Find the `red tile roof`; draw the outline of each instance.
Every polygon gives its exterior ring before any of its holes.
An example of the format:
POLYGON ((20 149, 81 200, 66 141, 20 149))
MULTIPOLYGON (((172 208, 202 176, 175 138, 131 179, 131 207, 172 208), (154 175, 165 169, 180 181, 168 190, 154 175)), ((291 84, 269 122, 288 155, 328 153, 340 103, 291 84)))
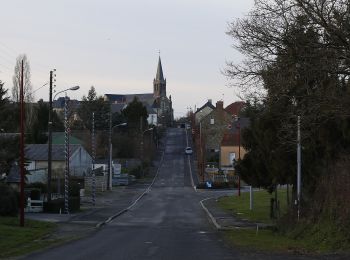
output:
POLYGON ((236 101, 238 102, 235 102, 226 107, 225 109, 229 114, 234 115, 239 115, 239 114, 241 110, 245 105, 245 102, 241 101, 236 101))

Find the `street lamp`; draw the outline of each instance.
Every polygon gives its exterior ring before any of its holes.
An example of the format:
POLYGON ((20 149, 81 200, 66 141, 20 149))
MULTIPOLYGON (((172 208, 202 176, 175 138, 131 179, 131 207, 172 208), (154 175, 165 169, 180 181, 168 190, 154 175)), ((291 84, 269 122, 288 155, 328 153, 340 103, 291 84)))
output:
MULTIPOLYGON (((300 122, 300 115, 298 115, 297 118, 297 202, 296 200, 297 206, 297 217, 299 222, 300 217, 301 191, 301 174, 302 176, 301 169, 301 141, 300 122)), ((295 97, 293 97, 291 101, 295 108, 296 107, 298 106, 297 101, 295 97)))
MULTIPOLYGON (((235 125, 236 129, 238 129, 238 144, 239 148, 238 153, 238 160, 242 159, 240 157, 240 142, 241 144, 240 140, 241 130, 240 121, 240 117, 239 117, 235 115, 234 117, 235 119, 236 124, 235 125)), ((240 175, 238 175, 238 196, 242 195, 241 194, 241 190, 240 175)))
MULTIPOLYGON (((49 103, 49 110, 48 129, 48 188, 48 202, 52 201, 51 200, 51 187, 52 167, 52 76, 53 72, 51 70, 50 72, 50 84, 49 103)), ((57 95, 64 92, 69 91, 74 91, 79 89, 81 87, 77 86, 74 86, 61 91, 60 91, 56 93, 53 99, 54 100, 57 95)))
POLYGON ((154 130, 153 129, 153 127, 152 127, 150 128, 149 128, 145 130, 142 132, 141 141, 141 162, 142 176, 144 177, 143 169, 144 149, 144 144, 143 140, 144 134, 148 131, 154 130))
POLYGON ((126 123, 121 123, 116 125, 112 127, 112 112, 110 115, 110 123, 109 140, 109 171, 108 182, 108 186, 109 190, 112 190, 112 148, 113 150, 112 143, 112 132, 113 128, 121 126, 125 126, 128 124, 126 123))

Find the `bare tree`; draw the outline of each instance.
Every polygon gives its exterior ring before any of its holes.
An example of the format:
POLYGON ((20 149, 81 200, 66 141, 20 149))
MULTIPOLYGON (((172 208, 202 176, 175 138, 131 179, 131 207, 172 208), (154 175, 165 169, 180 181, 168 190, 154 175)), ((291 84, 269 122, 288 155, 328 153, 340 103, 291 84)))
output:
POLYGON ((22 60, 23 62, 23 80, 24 100, 26 104, 25 111, 25 123, 27 128, 31 127, 34 121, 35 112, 33 106, 34 99, 31 81, 30 65, 26 54, 22 54, 17 57, 14 72, 13 78, 12 97, 13 101, 18 102, 20 101, 20 92, 21 76, 21 72, 22 60))
POLYGON ((31 78, 30 65, 28 60, 26 54, 22 54, 17 57, 14 72, 13 78, 12 97, 13 101, 17 102, 21 101, 19 99, 20 86, 21 82, 21 65, 23 59, 24 71, 23 85, 24 89, 24 101, 28 103, 33 102, 34 99, 33 94, 31 82, 31 78))

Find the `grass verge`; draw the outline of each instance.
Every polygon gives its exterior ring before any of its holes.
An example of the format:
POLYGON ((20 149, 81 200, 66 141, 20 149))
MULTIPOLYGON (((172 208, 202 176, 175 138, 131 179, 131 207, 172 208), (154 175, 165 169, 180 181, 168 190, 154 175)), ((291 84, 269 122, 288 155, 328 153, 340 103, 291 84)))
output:
POLYGON ((45 237, 55 230, 57 224, 30 220, 25 220, 25 227, 19 227, 19 221, 17 217, 0 217, 0 258, 4 258, 21 255, 46 247, 58 242, 54 240, 45 239, 45 237))
MULTIPOLYGON (((336 232, 336 226, 328 221, 316 224, 306 223, 300 220, 300 223, 292 229, 282 232, 277 229, 261 229, 258 231, 255 229, 238 229, 225 231, 224 235, 230 244, 244 248, 268 252, 301 253, 329 253, 344 249, 344 247, 340 248, 339 244, 343 244, 344 237, 340 232, 336 232)), ((249 193, 242 193, 240 197, 221 197, 218 201, 218 205, 223 209, 229 212, 239 218, 264 223, 273 224, 276 220, 270 220, 270 199, 275 195, 263 190, 254 192, 254 201, 253 210, 249 210, 249 193)), ((281 216, 287 212, 286 190, 282 189, 278 191, 278 199, 280 202, 280 212, 281 216)))
POLYGON ((295 240, 287 237, 280 234, 275 231, 268 229, 261 229, 257 231, 254 229, 238 229, 234 230, 226 231, 224 236, 228 240, 230 244, 246 249, 252 249, 260 251, 269 252, 300 253, 304 253, 312 251, 310 247, 301 240, 295 240))
MULTIPOLYGON (((223 209, 235 215, 240 218, 258 222, 268 223, 270 224, 274 222, 270 217, 270 199, 274 197, 274 194, 270 194, 265 190, 253 191, 253 210, 250 210, 250 196, 249 192, 244 192, 239 196, 221 197, 218 201, 219 206, 223 209)), ((286 189, 278 189, 278 198, 280 206, 280 214, 283 215, 287 210, 287 194, 286 189)))

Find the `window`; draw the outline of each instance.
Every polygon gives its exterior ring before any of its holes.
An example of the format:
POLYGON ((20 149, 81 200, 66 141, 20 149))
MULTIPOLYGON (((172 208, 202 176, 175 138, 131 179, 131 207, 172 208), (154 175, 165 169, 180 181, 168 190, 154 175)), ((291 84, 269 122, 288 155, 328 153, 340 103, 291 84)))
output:
POLYGON ((214 118, 211 118, 210 120, 210 124, 213 125, 214 123, 214 118))

